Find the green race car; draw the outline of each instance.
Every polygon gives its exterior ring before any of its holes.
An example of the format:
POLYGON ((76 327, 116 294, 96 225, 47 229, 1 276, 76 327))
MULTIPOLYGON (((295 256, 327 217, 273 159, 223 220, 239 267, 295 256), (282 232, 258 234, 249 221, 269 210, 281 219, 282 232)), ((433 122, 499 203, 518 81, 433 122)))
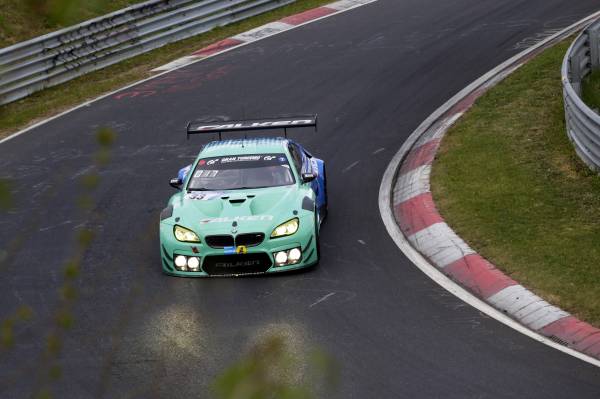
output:
MULTIPOLYGON (((163 270, 166 274, 184 277, 227 276, 280 272, 312 266, 319 261, 319 230, 327 212, 326 176, 324 162, 314 157, 300 145, 285 137, 214 141, 204 146, 193 164, 181 170, 177 178, 171 180, 171 185, 178 189, 160 215, 160 250, 163 270)), ((316 117, 311 117, 230 122, 192 123, 188 126, 188 134, 273 129, 286 129, 296 127, 316 126, 316 117)))

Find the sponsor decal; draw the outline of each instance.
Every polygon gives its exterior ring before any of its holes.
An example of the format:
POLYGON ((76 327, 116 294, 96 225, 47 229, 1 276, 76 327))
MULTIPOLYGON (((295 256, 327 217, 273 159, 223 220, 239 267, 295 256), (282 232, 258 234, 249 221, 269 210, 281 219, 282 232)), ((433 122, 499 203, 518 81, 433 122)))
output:
POLYGON ((315 123, 315 119, 298 119, 294 120, 289 120, 269 121, 263 122, 241 123, 220 124, 208 125, 201 125, 194 127, 194 131, 213 131, 237 129, 250 129, 255 128, 278 127, 294 126, 303 125, 309 125, 315 123))
POLYGON ((227 217, 211 218, 207 218, 200 220, 200 224, 219 223, 228 223, 244 221, 272 221, 275 217, 272 215, 253 215, 251 216, 243 216, 227 217))
POLYGON ((248 251, 246 246, 241 245, 236 248, 236 253, 239 254, 247 254, 248 251))
POLYGON ((282 154, 254 154, 250 155, 237 155, 213 158, 208 158, 198 161, 197 167, 194 173, 194 178, 215 177, 219 170, 239 169, 249 167, 285 166, 288 162, 287 158, 282 154), (213 172, 213 176, 209 174, 213 172))
POLYGON ((233 268, 243 266, 250 266, 259 265, 262 263, 258 260, 245 260, 247 261, 226 262, 219 262, 215 263, 216 268, 217 267, 226 268, 233 268))
POLYGON ((194 175, 194 179, 201 178, 213 178, 215 177, 219 174, 219 170, 211 170, 199 169, 194 175))
POLYGON ((188 193, 185 197, 186 199, 206 201, 221 197, 223 194, 223 192, 211 191, 203 192, 197 191, 199 192, 192 192, 188 193))
MULTIPOLYGON (((221 159, 221 163, 241 162, 250 161, 260 161, 262 157, 263 156, 257 155, 250 155, 248 156, 243 156, 225 157, 221 159)), ((265 156, 265 160, 267 160, 266 158, 265 156)))

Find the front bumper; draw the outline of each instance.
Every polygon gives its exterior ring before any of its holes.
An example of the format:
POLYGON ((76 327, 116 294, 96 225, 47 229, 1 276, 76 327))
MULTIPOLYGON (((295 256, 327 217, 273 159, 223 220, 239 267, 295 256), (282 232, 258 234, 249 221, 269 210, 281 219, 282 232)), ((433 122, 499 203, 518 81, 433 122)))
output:
POLYGON ((228 254, 225 249, 211 248, 203 241, 198 244, 178 242, 173 235, 172 225, 160 223, 160 253, 163 272, 170 275, 185 277, 234 276, 284 272, 308 267, 313 265, 318 261, 316 237, 313 230, 299 231, 292 236, 273 239, 267 238, 258 246, 247 247, 247 254, 228 254), (277 266, 274 257, 274 253, 289 250, 295 248, 299 248, 303 255, 298 263, 282 266, 277 266), (177 255, 200 258, 200 271, 181 271, 176 268, 174 260, 177 255))

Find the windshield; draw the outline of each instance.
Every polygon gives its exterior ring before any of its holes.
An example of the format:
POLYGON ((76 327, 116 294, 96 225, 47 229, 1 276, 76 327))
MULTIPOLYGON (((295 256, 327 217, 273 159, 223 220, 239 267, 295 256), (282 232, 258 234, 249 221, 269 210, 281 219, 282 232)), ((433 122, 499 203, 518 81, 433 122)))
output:
POLYGON ((207 158, 199 160, 188 185, 187 190, 194 191, 227 190, 283 186, 294 184, 295 181, 285 154, 260 154, 256 155, 245 155, 207 158))

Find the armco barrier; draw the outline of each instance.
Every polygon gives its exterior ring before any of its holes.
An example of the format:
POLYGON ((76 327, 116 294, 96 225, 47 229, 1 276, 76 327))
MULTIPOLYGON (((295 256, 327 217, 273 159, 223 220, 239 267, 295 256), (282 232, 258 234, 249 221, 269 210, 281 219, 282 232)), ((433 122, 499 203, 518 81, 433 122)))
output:
POLYGON ((5 104, 27 96, 35 92, 61 83, 173 42, 187 38, 210 30, 215 27, 230 24, 260 14, 296 1, 297 0, 150 0, 80 24, 4 48, 0 50, 0 104, 5 104))
POLYGON ((582 80, 594 70, 600 68, 600 21, 596 21, 583 31, 570 47, 564 59, 562 67, 562 79, 567 131, 568 136, 573 143, 580 158, 593 170, 600 172, 600 116, 581 100, 581 90, 582 80))

